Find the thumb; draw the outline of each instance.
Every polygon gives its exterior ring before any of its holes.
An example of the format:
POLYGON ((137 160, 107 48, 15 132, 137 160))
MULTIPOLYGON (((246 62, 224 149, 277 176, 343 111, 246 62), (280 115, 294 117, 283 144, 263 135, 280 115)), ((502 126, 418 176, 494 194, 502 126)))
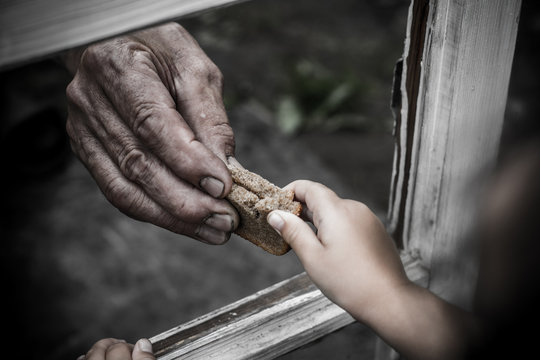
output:
POLYGON ((300 217, 288 212, 279 210, 275 210, 270 213, 267 218, 268 223, 274 228, 293 249, 303 263, 305 258, 310 256, 312 253, 321 249, 322 245, 313 230, 300 217))
POLYGON ((149 340, 145 339, 141 339, 139 340, 138 340, 133 349, 133 351, 132 356, 133 360, 154 360, 156 359, 153 354, 152 344, 151 344, 149 340))

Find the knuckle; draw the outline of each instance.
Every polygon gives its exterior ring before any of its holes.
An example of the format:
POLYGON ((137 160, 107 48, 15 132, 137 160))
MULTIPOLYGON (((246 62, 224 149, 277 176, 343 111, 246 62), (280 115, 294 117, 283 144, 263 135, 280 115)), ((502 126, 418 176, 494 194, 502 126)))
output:
POLYGON ((338 201, 342 200, 333 190, 324 185, 320 183, 314 183, 314 187, 317 188, 320 193, 325 195, 330 199, 333 201, 338 201))
POLYGON ((207 76, 208 84, 215 87, 219 89, 223 89, 224 78, 223 74, 220 70, 214 63, 210 62, 208 66, 208 70, 207 76))
POLYGON ((80 82, 79 76, 75 76, 73 80, 70 82, 66 88, 66 98, 68 103, 70 107, 73 106, 80 108, 84 108, 85 102, 84 103, 85 95, 84 90, 80 82))
POLYGON ((72 102, 74 100, 78 99, 80 96, 80 92, 78 88, 76 78, 70 82, 66 88, 66 97, 68 101, 68 102, 72 102))
POLYGON ((132 190, 125 180, 120 177, 114 177, 104 186, 103 192, 107 200, 120 211, 124 214, 135 219, 147 221, 152 221, 144 216, 144 205, 145 197, 143 193, 138 194, 132 190))
POLYGON ((156 115, 156 111, 154 105, 146 102, 141 103, 136 105, 135 110, 132 127, 135 135, 141 137, 143 137, 149 140, 160 137, 161 132, 164 130, 163 123, 159 121, 156 115))
POLYGON ((191 64, 189 70, 199 81, 203 81, 204 85, 217 87, 221 89, 223 84, 223 75, 219 68, 209 59, 204 56, 197 56, 191 64))
POLYGON ((164 24, 159 28, 162 30, 167 32, 170 31, 185 33, 186 31, 181 25, 175 22, 169 22, 164 24))
POLYGON ((130 197, 128 189, 124 181, 119 177, 114 177, 106 183, 103 189, 103 192, 108 201, 112 203, 116 207, 122 210, 126 209, 126 202, 130 197))
POLYGON ((125 73, 127 69, 136 68, 138 64, 147 64, 150 57, 147 47, 139 42, 129 37, 120 37, 89 46, 83 53, 81 57, 81 64, 86 71, 94 76, 101 76, 110 80, 112 76, 118 76, 125 73))
POLYGON ((108 40, 91 45, 86 48, 81 57, 81 62, 86 66, 90 68, 97 67, 102 68, 103 65, 110 65, 109 62, 113 61, 118 58, 119 53, 121 53, 121 50, 126 48, 125 45, 130 43, 130 41, 123 37, 119 37, 109 40, 108 40))
POLYGON ((119 166, 121 171, 128 179, 137 183, 145 184, 149 184, 153 177, 151 162, 144 152, 136 147, 131 147, 126 150, 119 162, 119 166))
POLYGON ((144 64, 149 65, 152 63, 151 55, 146 46, 137 42, 133 41, 129 41, 122 44, 125 52, 126 58, 130 65, 136 67, 138 63, 140 65, 144 64))
POLYGON ((372 214, 372 213, 368 206, 363 203, 357 201, 349 200, 347 201, 354 210, 362 215, 368 215, 372 214))
POLYGON ((342 208, 344 209, 346 215, 352 218, 359 219, 369 220, 373 220, 374 216, 368 206, 363 203, 357 201, 351 200, 342 200, 342 204, 343 204, 342 208))
POLYGON ((130 193, 130 196, 125 196, 122 200, 121 206, 122 206, 121 211, 125 214, 133 218, 140 220, 151 220, 151 218, 147 218, 145 211, 145 198, 144 194, 140 193, 136 195, 130 193))
POLYGON ((229 123, 225 121, 225 122, 216 123, 212 125, 211 130, 212 131, 214 136, 216 136, 224 138, 229 138, 233 139, 234 137, 234 133, 229 123))
POLYGON ((208 128, 206 133, 199 135, 204 144, 211 144, 229 154, 234 154, 235 142, 234 133, 231 127, 226 121, 222 123, 217 123, 208 128))
POLYGON ((207 195, 202 194, 198 189, 193 188, 193 189, 185 193, 184 196, 176 199, 173 207, 172 215, 178 219, 187 223, 194 224, 199 224, 201 223, 212 214, 220 212, 219 202, 207 195))
POLYGON ((282 233, 289 243, 294 244, 296 243, 298 238, 300 234, 299 227, 289 222, 286 222, 283 230, 282 233))
POLYGON ((208 61, 205 59, 201 57, 196 57, 192 62, 190 65, 189 70, 196 78, 200 80, 205 78, 208 74, 209 70, 208 61))
POLYGON ((110 56, 110 52, 106 51, 106 47, 103 43, 99 43, 90 46, 85 49, 81 57, 81 65, 86 69, 90 70, 94 70, 98 69, 103 62, 110 56))

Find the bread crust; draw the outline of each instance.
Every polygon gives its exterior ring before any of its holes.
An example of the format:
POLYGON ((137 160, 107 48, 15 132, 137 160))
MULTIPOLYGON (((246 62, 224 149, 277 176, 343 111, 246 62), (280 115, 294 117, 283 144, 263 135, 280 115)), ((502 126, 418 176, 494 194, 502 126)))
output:
POLYGON ((232 189, 227 198, 237 210, 240 216, 240 223, 235 232, 236 234, 258 246, 270 253, 276 255, 283 255, 289 251, 290 247, 283 239, 267 222, 267 215, 274 210, 282 210, 287 211, 299 216, 302 210, 302 204, 294 200, 294 194, 292 190, 284 190, 266 180, 259 175, 238 167, 231 164, 227 164, 233 180, 233 184, 232 189))

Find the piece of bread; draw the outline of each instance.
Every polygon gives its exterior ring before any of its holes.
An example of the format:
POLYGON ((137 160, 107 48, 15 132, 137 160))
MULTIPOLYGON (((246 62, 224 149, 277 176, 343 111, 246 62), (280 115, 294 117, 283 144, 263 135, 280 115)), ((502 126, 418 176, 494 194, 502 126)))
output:
POLYGON ((301 204, 294 200, 294 193, 290 190, 284 190, 278 187, 256 174, 228 163, 227 166, 232 175, 233 183, 232 189, 227 198, 237 210, 240 216, 240 223, 235 232, 235 233, 272 254, 277 255, 282 255, 286 253, 290 250, 289 246, 283 239, 267 222, 267 215, 274 210, 281 210, 288 211, 298 216, 300 215, 302 208, 301 204))

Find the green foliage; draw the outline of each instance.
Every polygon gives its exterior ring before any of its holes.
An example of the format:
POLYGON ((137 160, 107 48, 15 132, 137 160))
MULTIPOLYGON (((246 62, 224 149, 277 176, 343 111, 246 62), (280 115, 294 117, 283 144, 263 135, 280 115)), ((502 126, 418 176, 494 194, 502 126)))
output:
POLYGON ((290 96, 286 96, 282 98, 277 107, 276 115, 277 123, 278 127, 286 134, 294 134, 298 132, 302 127, 304 122, 304 117, 301 110, 300 106, 294 97, 290 96))
POLYGON ((345 129, 365 130, 368 124, 365 117, 358 113, 358 103, 365 89, 357 82, 355 77, 342 72, 335 74, 319 64, 306 60, 302 60, 295 64, 290 73, 291 86, 290 92, 284 95, 277 104, 276 113, 277 124, 284 133, 292 135, 302 131, 318 130, 327 131, 334 131, 345 129))

